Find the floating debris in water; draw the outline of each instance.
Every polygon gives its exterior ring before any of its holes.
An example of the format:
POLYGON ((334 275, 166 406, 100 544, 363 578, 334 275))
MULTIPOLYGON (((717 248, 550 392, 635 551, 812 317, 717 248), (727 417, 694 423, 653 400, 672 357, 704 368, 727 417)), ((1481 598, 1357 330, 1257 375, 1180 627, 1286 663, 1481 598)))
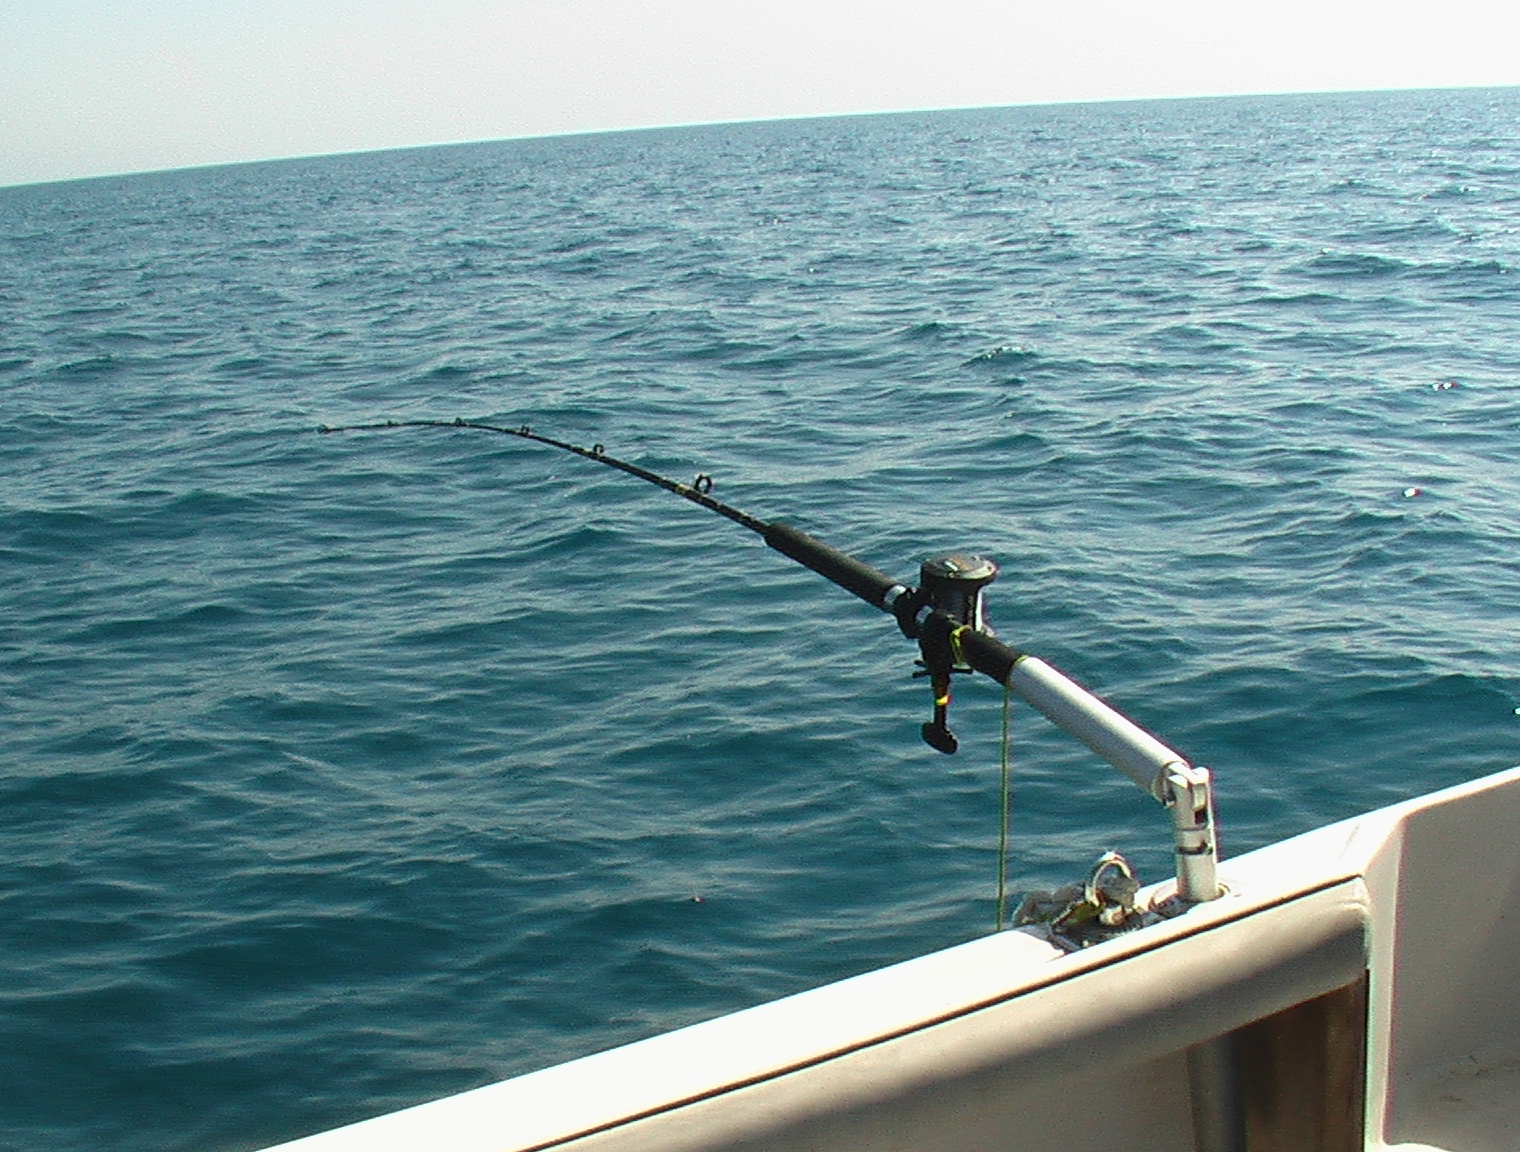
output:
POLYGON ((1017 345, 1000 345, 978 354, 963 362, 961 366, 968 366, 980 363, 999 361, 1006 361, 1019 363, 1037 358, 1038 353, 1017 345))
POLYGON ((1423 490, 1418 487, 1408 487, 1403 490, 1403 496, 1406 498, 1412 498, 1417 497, 1423 494, 1423 490))

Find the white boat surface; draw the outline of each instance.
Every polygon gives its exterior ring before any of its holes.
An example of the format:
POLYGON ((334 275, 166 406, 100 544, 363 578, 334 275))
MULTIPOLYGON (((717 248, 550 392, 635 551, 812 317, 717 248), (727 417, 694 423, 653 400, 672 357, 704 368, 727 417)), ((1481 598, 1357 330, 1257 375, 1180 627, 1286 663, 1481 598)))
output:
POLYGON ((629 1045, 280 1146, 280 1152, 999 1152, 1060 1149, 1064 1152, 1509 1152, 1520 1144, 1520 771, 1515 769, 1340 822, 1219 864, 1223 895, 1168 919, 1068 954, 1035 926, 1000 933, 629 1045))

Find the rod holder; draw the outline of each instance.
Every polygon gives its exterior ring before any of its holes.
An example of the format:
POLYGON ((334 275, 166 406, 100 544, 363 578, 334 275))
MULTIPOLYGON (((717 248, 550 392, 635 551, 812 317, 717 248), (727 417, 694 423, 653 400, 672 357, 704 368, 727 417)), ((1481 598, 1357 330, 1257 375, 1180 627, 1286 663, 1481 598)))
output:
POLYGON ((1005 681, 1007 688, 1062 729, 1130 778, 1135 784, 1171 810, 1177 874, 1177 899, 1188 904, 1207 902, 1222 895, 1217 878, 1217 842, 1210 770, 1189 764, 1185 758, 1060 671, 1036 657, 1022 655, 1013 660, 1005 681))
POLYGON ((1205 902, 1218 898, 1222 893, 1217 876, 1218 857, 1211 773, 1207 768, 1179 765, 1169 770, 1167 777, 1174 836, 1178 900, 1189 904, 1205 902))
POLYGON ((1006 680, 1007 687, 1051 721, 1130 778, 1139 787, 1164 804, 1169 802, 1168 770, 1188 765, 1185 758, 1057 669, 1037 657, 1024 655, 1014 662, 1006 680))

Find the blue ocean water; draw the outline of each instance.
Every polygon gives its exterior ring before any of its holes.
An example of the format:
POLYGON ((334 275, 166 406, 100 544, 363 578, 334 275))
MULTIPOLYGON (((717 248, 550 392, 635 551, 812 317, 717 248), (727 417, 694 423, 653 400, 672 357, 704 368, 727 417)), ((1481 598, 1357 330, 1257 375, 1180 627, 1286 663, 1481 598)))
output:
MULTIPOLYGON (((318 424, 459 417, 532 427, 674 476, 715 475, 715 495, 764 519, 785 519, 910 582, 926 554, 972 548, 1001 561, 989 608, 1002 637, 1059 665, 1215 772, 1227 854, 1520 762, 1517 530, 1520 476, 1520 89, 1070 106, 718 126, 333 157, 0 190, 0 917, 0 1145, 37 1151, 245 1150, 522 1072, 973 937, 993 925, 1000 692, 988 682, 960 684, 954 718, 964 750, 943 758, 918 741, 929 695, 892 623, 715 516, 606 468, 503 436, 435 429, 319 437, 318 424)), ((1017 706, 1013 721, 1015 883, 1067 881, 1112 847, 1160 880, 1168 862, 1165 816, 1125 780, 1017 706)))

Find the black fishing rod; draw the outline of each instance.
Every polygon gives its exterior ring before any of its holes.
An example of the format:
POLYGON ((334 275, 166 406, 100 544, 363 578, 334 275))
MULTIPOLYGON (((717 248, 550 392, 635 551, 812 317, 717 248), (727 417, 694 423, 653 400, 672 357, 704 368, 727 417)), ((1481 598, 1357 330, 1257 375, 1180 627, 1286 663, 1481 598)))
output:
POLYGON ((948 725, 951 675, 980 671, 1003 685, 1022 654, 997 640, 986 625, 980 591, 997 577, 998 567, 979 555, 955 554, 930 559, 921 566, 919 588, 908 587, 858 559, 786 523, 764 521, 712 497, 713 478, 704 472, 687 485, 610 455, 600 443, 586 448, 534 432, 530 426, 509 427, 457 419, 393 421, 318 428, 322 434, 420 427, 478 430, 506 435, 556 448, 637 477, 731 520, 762 537, 767 545, 882 611, 893 615, 904 635, 919 642, 923 667, 933 689, 934 715, 921 729, 924 740, 940 752, 955 753, 959 743, 948 725))
POLYGON ((1217 898, 1221 891, 1217 883, 1211 772, 1195 765, 1043 660, 1014 649, 996 638, 985 619, 981 591, 997 577, 999 566, 984 557, 959 553, 930 558, 920 566, 919 587, 910 587, 822 541, 787 524, 761 520, 712 497, 713 477, 701 473, 688 485, 609 455, 600 443, 588 449, 533 432, 527 424, 515 428, 457 419, 393 421, 318 428, 324 434, 404 428, 469 429, 506 435, 559 449, 639 478, 731 520, 762 537, 768 545, 894 618, 905 637, 918 642, 922 665, 933 692, 933 716, 921 729, 924 740, 939 752, 955 753, 959 743, 948 725, 951 678, 956 673, 981 672, 1023 699, 1171 810, 1177 868, 1177 899, 1184 905, 1217 898))

